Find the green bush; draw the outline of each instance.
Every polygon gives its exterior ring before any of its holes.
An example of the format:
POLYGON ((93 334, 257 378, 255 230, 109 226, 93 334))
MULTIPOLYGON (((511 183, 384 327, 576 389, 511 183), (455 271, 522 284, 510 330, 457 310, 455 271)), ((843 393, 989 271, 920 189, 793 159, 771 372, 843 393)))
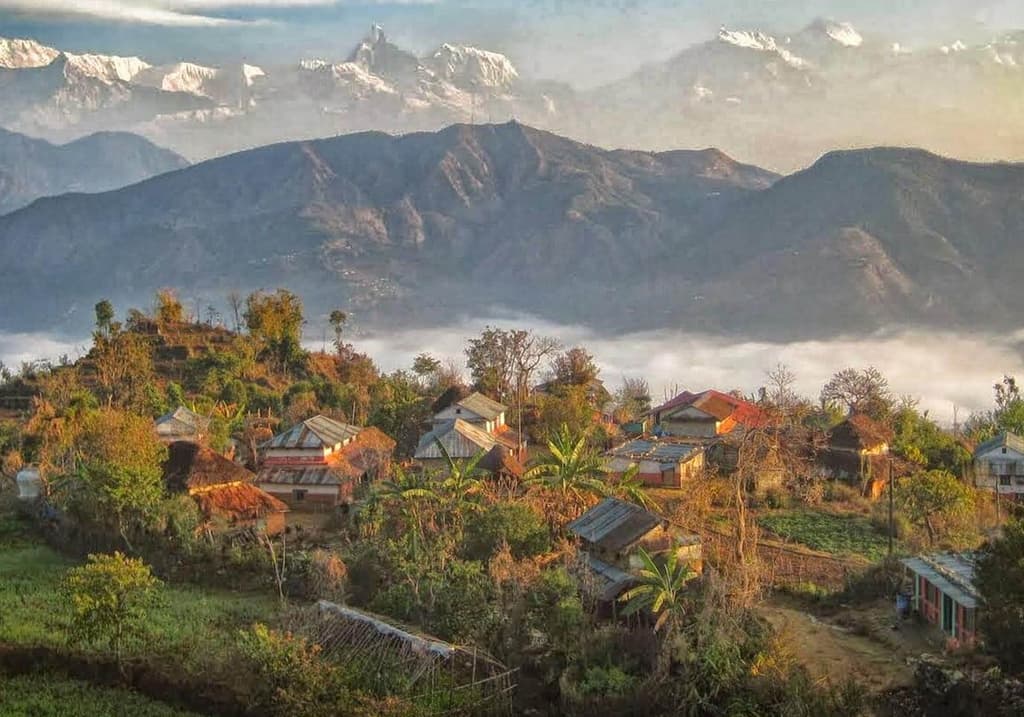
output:
POLYGON ((472 560, 486 560, 492 556, 503 542, 507 543, 514 557, 518 559, 539 555, 550 551, 550 533, 542 517, 525 504, 503 502, 488 507, 478 513, 472 513, 466 516, 462 553, 465 558, 472 560))
POLYGON ((600 666, 595 666, 586 668, 577 688, 581 694, 589 696, 603 696, 628 694, 638 685, 639 678, 626 672, 615 666, 604 667, 600 666))

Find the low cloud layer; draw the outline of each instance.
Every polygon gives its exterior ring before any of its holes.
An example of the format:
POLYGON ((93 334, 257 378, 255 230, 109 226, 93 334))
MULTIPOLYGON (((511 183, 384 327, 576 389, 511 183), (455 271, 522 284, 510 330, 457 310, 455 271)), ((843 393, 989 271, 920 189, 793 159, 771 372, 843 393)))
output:
MULTIPOLYGON (((875 365, 887 376, 894 394, 914 396, 937 421, 952 423, 956 406, 960 420, 991 405, 993 384, 1005 374, 1024 376, 1024 361, 1019 346, 1019 337, 1000 338, 929 332, 911 332, 867 338, 775 343, 666 331, 633 334, 607 338, 577 327, 563 327, 534 321, 528 326, 542 334, 557 337, 565 346, 584 345, 594 354, 610 387, 620 384, 624 376, 647 378, 656 402, 676 388, 695 390, 714 388, 754 393, 765 384, 765 373, 781 362, 797 375, 799 393, 815 399, 824 383, 837 369, 875 365)), ((457 327, 375 335, 355 341, 356 346, 368 353, 386 370, 409 367, 414 356, 423 351, 464 362, 464 344, 487 324, 526 327, 521 319, 467 321, 457 327)))
MULTIPOLYGON (((993 384, 1006 374, 1024 377, 1024 357, 1019 346, 1023 336, 989 337, 937 332, 909 332, 865 338, 775 343, 666 331, 603 337, 578 327, 567 327, 523 318, 472 319, 453 327, 364 335, 352 340, 358 349, 369 354, 385 372, 410 367, 413 358, 422 351, 463 364, 465 343, 488 325, 528 328, 557 338, 566 346, 584 345, 594 354, 610 387, 620 384, 623 377, 644 377, 649 381, 655 402, 677 388, 695 390, 714 388, 755 393, 765 382, 765 373, 781 362, 787 365, 797 376, 799 392, 816 399, 822 384, 839 368, 876 366, 888 377, 893 393, 919 398, 921 407, 942 423, 951 424, 956 406, 960 421, 973 412, 991 408, 993 384)), ((56 360, 62 353, 73 358, 82 354, 88 341, 62 338, 41 334, 0 334, 0 361, 16 370, 23 362, 38 358, 56 360)), ((322 340, 307 341, 308 348, 320 349, 322 340)))

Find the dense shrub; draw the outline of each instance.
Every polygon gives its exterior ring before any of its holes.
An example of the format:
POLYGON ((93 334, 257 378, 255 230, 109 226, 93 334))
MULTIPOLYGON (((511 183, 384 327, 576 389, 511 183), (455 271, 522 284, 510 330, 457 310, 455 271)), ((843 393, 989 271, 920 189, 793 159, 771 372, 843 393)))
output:
POLYGON ((535 556, 548 552, 551 546, 548 528, 543 518, 526 504, 502 502, 492 505, 477 513, 470 513, 466 518, 462 554, 469 560, 488 560, 502 543, 507 543, 514 557, 518 559, 535 556))

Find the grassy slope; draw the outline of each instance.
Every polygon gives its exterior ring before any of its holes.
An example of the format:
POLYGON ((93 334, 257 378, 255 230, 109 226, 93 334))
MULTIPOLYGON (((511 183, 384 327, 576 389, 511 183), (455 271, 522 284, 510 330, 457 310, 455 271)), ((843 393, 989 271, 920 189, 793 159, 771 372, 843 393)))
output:
MULTIPOLYGON (((176 585, 164 588, 161 604, 152 614, 147 637, 130 646, 129 655, 161 659, 189 671, 200 670, 232 643, 237 631, 256 621, 267 621, 275 610, 276 602, 270 596, 176 585)), ((9 513, 4 514, 0 505, 0 642, 19 645, 63 646, 66 642, 66 616, 58 589, 65 571, 75 563, 30 537, 9 513)))
POLYGON ((78 715, 88 715, 96 717, 197 717, 195 713, 182 711, 125 690, 97 687, 78 681, 51 675, 30 675, 11 677, 0 675, 0 713, 6 717, 70 717, 78 715))

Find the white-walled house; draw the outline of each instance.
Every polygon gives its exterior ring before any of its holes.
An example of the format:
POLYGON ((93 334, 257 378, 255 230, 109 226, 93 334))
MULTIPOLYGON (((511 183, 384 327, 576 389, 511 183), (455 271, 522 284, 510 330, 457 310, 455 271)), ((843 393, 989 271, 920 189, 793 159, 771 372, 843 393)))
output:
POLYGON ((451 424, 458 420, 479 426, 488 433, 495 434, 505 427, 507 407, 478 392, 474 392, 435 414, 433 421, 434 427, 451 424))
POLYGON ((1024 439, 1012 433, 1005 432, 979 445, 974 452, 974 463, 975 481, 978 488, 996 491, 1001 495, 1016 497, 1024 495, 1024 439))

